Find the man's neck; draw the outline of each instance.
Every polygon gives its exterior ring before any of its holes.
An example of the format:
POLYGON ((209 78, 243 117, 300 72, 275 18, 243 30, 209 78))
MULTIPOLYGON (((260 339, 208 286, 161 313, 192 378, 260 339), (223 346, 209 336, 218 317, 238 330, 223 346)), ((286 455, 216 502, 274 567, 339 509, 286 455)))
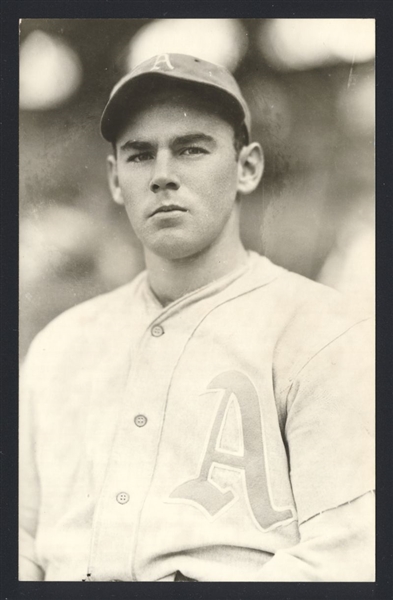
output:
POLYGON ((219 243, 194 256, 175 260, 167 259, 146 251, 145 256, 150 285, 153 292, 164 307, 175 300, 228 274, 246 263, 247 253, 239 237, 234 240, 223 240, 219 243))

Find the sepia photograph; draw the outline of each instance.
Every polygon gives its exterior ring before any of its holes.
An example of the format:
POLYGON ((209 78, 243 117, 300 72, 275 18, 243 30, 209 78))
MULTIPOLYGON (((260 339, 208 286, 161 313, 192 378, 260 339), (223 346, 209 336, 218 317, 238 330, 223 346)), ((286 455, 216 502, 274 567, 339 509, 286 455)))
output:
POLYGON ((19 25, 19 557, 18 581, 67 582, 375 582, 375 18, 120 18, 93 19, 21 18, 19 25))

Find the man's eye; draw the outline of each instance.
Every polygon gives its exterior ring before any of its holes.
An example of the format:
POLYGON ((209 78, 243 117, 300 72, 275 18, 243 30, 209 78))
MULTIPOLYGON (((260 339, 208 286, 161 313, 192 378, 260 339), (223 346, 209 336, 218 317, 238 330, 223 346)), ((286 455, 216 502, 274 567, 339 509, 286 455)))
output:
POLYGON ((138 154, 132 155, 127 158, 127 162, 143 162, 151 159, 152 157, 151 153, 147 152, 143 152, 138 154))
POLYGON ((205 148, 197 147, 187 147, 181 151, 181 154, 186 156, 190 155, 207 154, 207 150, 203 149, 205 148))

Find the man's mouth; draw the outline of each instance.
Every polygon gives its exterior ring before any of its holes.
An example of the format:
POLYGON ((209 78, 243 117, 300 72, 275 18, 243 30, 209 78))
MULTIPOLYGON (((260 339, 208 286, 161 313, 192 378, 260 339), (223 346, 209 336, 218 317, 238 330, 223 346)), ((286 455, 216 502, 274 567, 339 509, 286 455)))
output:
POLYGON ((164 205, 166 206, 161 206, 156 209, 151 213, 150 217, 154 216, 155 214, 162 213, 177 211, 187 212, 187 209, 177 205, 164 205))

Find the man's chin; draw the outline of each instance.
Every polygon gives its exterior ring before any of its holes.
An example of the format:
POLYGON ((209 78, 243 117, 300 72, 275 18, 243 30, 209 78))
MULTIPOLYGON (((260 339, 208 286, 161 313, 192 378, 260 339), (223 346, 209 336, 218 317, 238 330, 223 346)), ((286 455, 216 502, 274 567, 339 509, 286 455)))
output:
POLYGON ((200 245, 193 244, 191 240, 169 235, 164 240, 162 239, 152 244, 146 244, 146 248, 151 252, 157 256, 167 260, 175 260, 190 259, 201 252, 200 245))

